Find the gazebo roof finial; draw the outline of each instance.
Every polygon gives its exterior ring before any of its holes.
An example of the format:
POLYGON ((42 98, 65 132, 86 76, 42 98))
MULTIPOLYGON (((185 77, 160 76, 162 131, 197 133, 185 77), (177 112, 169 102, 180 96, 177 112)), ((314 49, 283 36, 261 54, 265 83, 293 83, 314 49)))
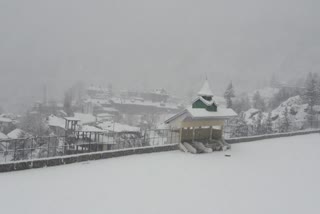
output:
POLYGON ((201 89, 198 93, 198 96, 212 97, 214 96, 209 84, 209 82, 207 78, 207 77, 206 75, 206 79, 201 89))

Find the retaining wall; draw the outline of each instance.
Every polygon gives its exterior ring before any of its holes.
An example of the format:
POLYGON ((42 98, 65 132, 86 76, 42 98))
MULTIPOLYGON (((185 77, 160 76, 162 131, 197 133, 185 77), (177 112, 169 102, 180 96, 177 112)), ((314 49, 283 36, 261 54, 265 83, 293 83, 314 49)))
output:
POLYGON ((303 135, 315 133, 320 133, 320 129, 316 130, 304 131, 302 131, 286 133, 270 134, 266 135, 262 135, 246 137, 236 138, 226 139, 226 142, 230 144, 240 143, 247 142, 262 140, 267 139, 277 138, 293 136, 299 135, 303 135))
MULTIPOLYGON (((106 159, 111 158, 131 155, 138 154, 144 154, 149 153, 169 151, 178 150, 178 144, 169 145, 150 147, 144 147, 118 150, 99 152, 83 154, 72 155, 61 157, 57 157, 44 159, 28 160, 24 161, 12 162, 0 164, 0 172, 6 172, 38 168, 46 167, 55 166, 74 163, 87 161, 92 160, 106 159)), ((255 141, 260 140, 276 138, 294 136, 299 135, 303 135, 315 133, 320 133, 320 128, 319 130, 305 131, 286 133, 266 135, 247 137, 229 139, 225 140, 230 144, 255 141)))
POLYGON ((111 158, 131 155, 138 154, 142 154, 158 152, 172 151, 178 149, 178 144, 172 144, 170 145, 147 147, 134 148, 119 150, 107 151, 91 153, 74 155, 67 156, 42 159, 29 160, 23 161, 5 163, 0 165, 0 172, 6 172, 22 170, 55 166, 74 163, 87 161, 92 160, 106 159, 111 158))

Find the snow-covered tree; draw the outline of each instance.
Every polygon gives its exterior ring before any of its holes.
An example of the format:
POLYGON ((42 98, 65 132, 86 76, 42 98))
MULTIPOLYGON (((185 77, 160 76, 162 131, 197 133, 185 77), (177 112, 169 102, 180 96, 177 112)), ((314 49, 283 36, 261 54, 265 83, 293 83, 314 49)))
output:
POLYGON ((108 90, 110 98, 111 96, 112 98, 114 94, 113 87, 112 83, 109 83, 108 86, 108 90))
POLYGON ((303 95, 303 97, 305 101, 311 108, 311 110, 314 106, 314 105, 318 103, 319 99, 319 88, 316 76, 312 73, 309 73, 306 82, 305 87, 305 91, 303 95))
POLYGON ((32 134, 34 136, 45 136, 49 135, 50 131, 48 126, 45 122, 45 118, 40 114, 34 113, 27 113, 21 120, 20 125, 19 123, 19 128, 23 130, 28 133, 32 134))
POLYGON ((257 135, 264 134, 264 130, 262 122, 263 117, 263 113, 260 111, 258 114, 257 118, 255 119, 253 124, 254 128, 254 134, 257 135))
POLYGON ((278 107, 281 103, 285 101, 289 98, 298 94, 294 93, 291 93, 287 90, 285 88, 281 88, 278 93, 276 93, 270 101, 269 104, 270 109, 273 109, 278 107))
POLYGON ((283 113, 283 117, 281 118, 280 123, 279 131, 282 132, 288 132, 290 128, 290 125, 289 112, 288 108, 286 107, 283 113))
POLYGON ((233 108, 236 112, 240 114, 242 112, 244 112, 251 108, 250 101, 247 95, 246 96, 242 96, 240 99, 236 99, 233 103, 233 108))
POLYGON ((67 114, 69 116, 73 116, 72 103, 73 98, 72 93, 72 92, 73 91, 69 90, 65 92, 64 99, 64 110, 67 114))
POLYGON ((279 83, 277 79, 275 74, 273 73, 271 78, 270 81, 270 86, 272 87, 276 87, 280 84, 279 83))
POLYGON ((270 113, 269 111, 268 116, 266 120, 264 125, 265 129, 265 133, 267 134, 271 134, 273 133, 273 129, 272 118, 271 111, 270 113))
POLYGON ((244 118, 244 114, 242 113, 237 117, 233 119, 231 127, 232 127, 231 133, 231 137, 241 137, 248 136, 248 126, 244 118))
POLYGON ((232 98, 236 97, 235 96, 235 94, 232 82, 231 81, 227 88, 224 94, 224 98, 225 98, 227 104, 227 108, 232 108, 232 98))
POLYGON ((308 119, 310 121, 311 127, 313 124, 314 119, 315 121, 315 115, 314 106, 319 103, 320 92, 319 87, 319 83, 317 80, 317 75, 313 74, 314 73, 309 73, 305 84, 305 91, 302 97, 303 97, 304 101, 309 105, 308 114, 309 114, 308 119))

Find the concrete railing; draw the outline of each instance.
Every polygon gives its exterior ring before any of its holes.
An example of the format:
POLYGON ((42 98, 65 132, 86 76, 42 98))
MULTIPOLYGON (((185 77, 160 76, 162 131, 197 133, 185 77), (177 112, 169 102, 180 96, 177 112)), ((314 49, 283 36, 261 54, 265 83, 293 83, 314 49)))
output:
POLYGON ((141 147, 126 149, 107 151, 90 153, 73 155, 57 157, 42 159, 27 160, 23 161, 11 162, 0 164, 0 172, 6 172, 22 170, 39 168, 55 166, 74 163, 87 161, 94 160, 106 159, 110 158, 119 157, 137 154, 142 154, 160 152, 171 151, 179 149, 177 144, 171 144, 169 145, 157 146, 141 147))
POLYGON ((246 137, 234 138, 226 139, 225 141, 230 144, 240 143, 247 142, 256 141, 260 140, 276 138, 294 136, 299 135, 303 135, 315 133, 320 133, 320 129, 315 129, 317 130, 310 130, 293 132, 285 133, 269 134, 265 135, 261 135, 246 137))
MULTIPOLYGON (((126 149, 107 151, 90 153, 73 155, 66 156, 41 159, 27 160, 23 161, 11 162, 0 164, 0 172, 6 172, 47 167, 62 165, 93 160, 107 159, 110 158, 119 157, 137 154, 141 154, 170 151, 178 150, 178 144, 169 144, 171 145, 156 146, 142 147, 126 149)), ((260 140, 292 136, 309 134, 316 133, 320 133, 320 128, 319 130, 301 131, 298 132, 284 133, 265 135, 227 139, 226 140, 227 143, 232 144, 246 142, 256 141, 260 140)))

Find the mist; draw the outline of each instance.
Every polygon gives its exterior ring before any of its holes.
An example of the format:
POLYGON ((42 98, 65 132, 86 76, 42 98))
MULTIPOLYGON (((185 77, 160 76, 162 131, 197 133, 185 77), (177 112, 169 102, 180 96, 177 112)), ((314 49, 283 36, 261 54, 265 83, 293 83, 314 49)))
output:
POLYGON ((165 88, 174 95, 185 96, 188 92, 199 90, 206 74, 215 93, 221 94, 229 82, 233 81, 237 92, 251 90, 265 84, 274 72, 284 80, 289 81, 295 77, 302 76, 309 72, 320 72, 320 50, 319 1, 278 0, 210 1, 171 0, 155 1, 151 0, 123 1, 110 0, 106 1, 62 0, 51 1, 39 0, 22 1, 16 0, 0 1, 0 101, 5 108, 39 99, 41 95, 41 87, 47 84, 51 99, 60 99, 64 91, 78 80, 88 84, 106 85, 111 83, 116 90, 128 89, 149 90, 160 87, 165 88))

